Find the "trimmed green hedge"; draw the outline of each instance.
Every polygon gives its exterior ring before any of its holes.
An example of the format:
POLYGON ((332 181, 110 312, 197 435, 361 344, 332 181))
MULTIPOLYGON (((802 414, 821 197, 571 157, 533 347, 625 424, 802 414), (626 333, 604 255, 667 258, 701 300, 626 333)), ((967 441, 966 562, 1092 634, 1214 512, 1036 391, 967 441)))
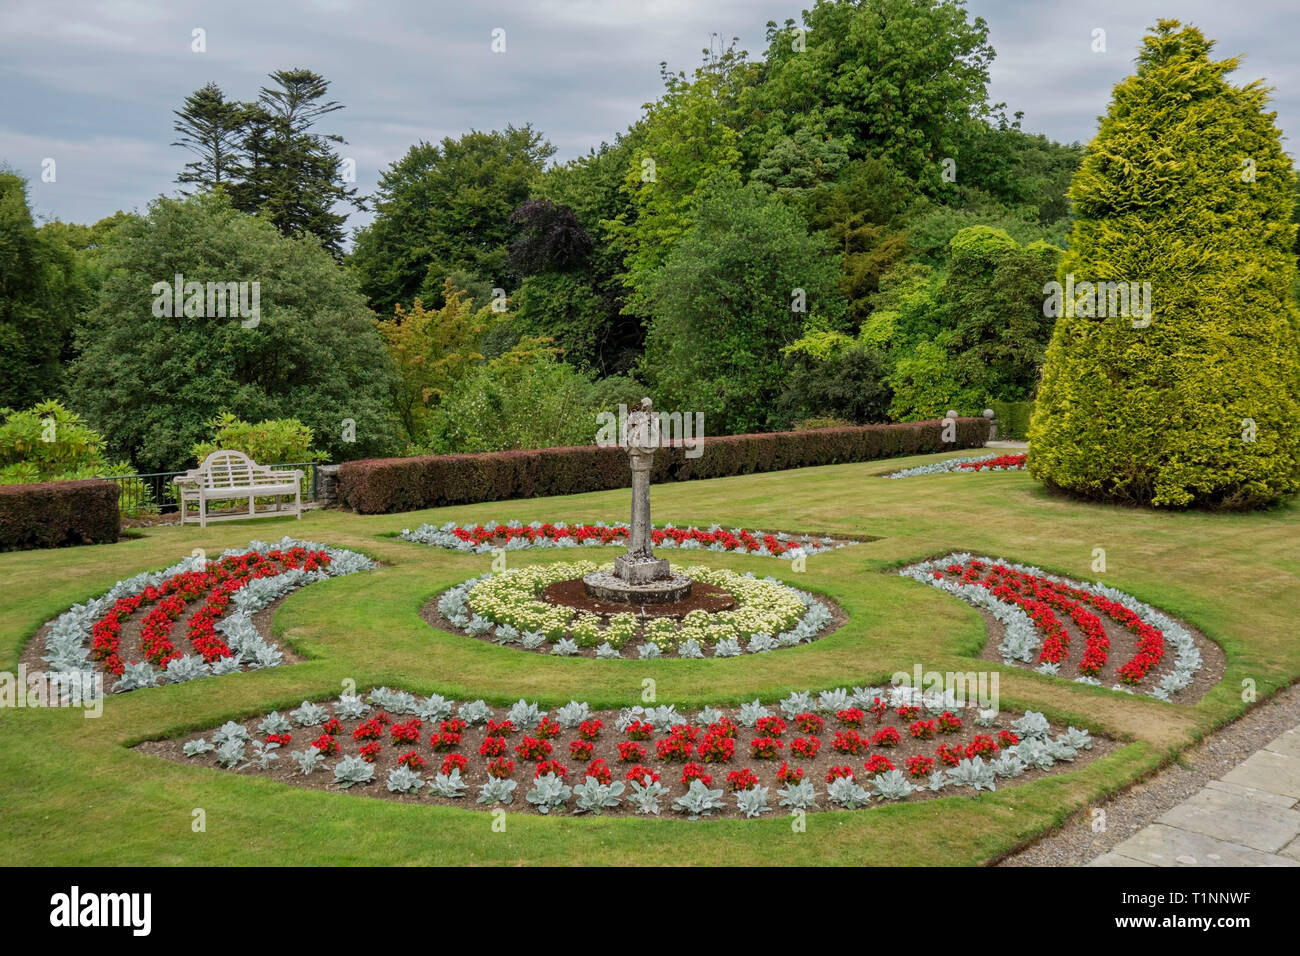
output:
POLYGON ((1032 400, 1024 401, 993 401, 989 404, 995 414, 997 425, 997 439, 1003 440, 1026 441, 1034 405, 1032 400))
MULTIPOLYGON (((391 459, 370 459, 342 463, 338 476, 340 500, 360 513, 388 513, 449 505, 532 497, 558 496, 624 487, 630 483, 627 456, 623 448, 591 446, 391 459)), ((705 438, 698 457, 688 459, 682 446, 663 448, 654 456, 652 483, 712 478, 979 447, 987 438, 988 424, 983 418, 958 418, 954 442, 943 442, 942 420, 705 438)))
POLYGON ((120 490, 116 482, 99 480, 0 485, 0 550, 15 550, 116 542, 119 536, 120 520, 118 501, 120 490))

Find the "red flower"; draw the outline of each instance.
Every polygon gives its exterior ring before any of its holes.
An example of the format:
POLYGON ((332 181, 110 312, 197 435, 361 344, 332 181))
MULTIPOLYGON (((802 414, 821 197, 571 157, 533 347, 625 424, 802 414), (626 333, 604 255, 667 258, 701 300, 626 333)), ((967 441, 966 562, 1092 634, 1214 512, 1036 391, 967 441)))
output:
POLYGON ((579 725, 578 732, 580 739, 587 741, 594 741, 598 738, 600 731, 603 727, 603 722, 598 719, 592 719, 583 722, 579 725))
POLYGON ((646 748, 639 743, 631 741, 618 743, 619 759, 624 762, 633 762, 643 760, 646 755, 646 748))
POLYGON ((861 750, 869 746, 869 742, 861 737, 856 730, 851 729, 846 731, 837 731, 831 747, 838 752, 856 755, 861 750))
POLYGON ((782 719, 776 716, 768 716, 759 719, 756 724, 756 728, 759 733, 765 736, 772 737, 780 737, 786 729, 787 725, 782 719))
POLYGON ((777 776, 778 782, 787 785, 795 784, 803 780, 804 774, 804 769, 799 767, 793 768, 789 767, 788 763, 783 762, 778 772, 777 776))
POLYGON ((534 780, 551 772, 561 779, 567 777, 568 768, 557 760, 542 760, 537 765, 534 776, 534 780))
POLYGON ((502 779, 507 778, 512 774, 514 767, 514 762, 505 757, 500 757, 490 762, 487 766, 487 772, 490 776, 502 779))
POLYGON ((826 778, 826 782, 830 783, 839 778, 855 779, 853 771, 850 766, 845 765, 841 766, 832 766, 828 772, 826 778))
POLYGON ((606 763, 603 759, 597 758, 589 764, 583 778, 594 778, 604 785, 609 785, 612 780, 612 774, 606 763))
POLYGON ((758 785, 758 779, 753 770, 746 768, 741 770, 729 772, 727 776, 727 789, 732 792, 748 790, 758 785))
POLYGON ((819 751, 821 744, 820 738, 815 737, 800 737, 792 741, 790 751, 797 756, 807 759, 814 759, 819 751))
POLYGON ((508 746, 504 736, 487 736, 480 746, 478 751, 481 756, 492 758, 504 756, 508 753, 508 746))
POLYGON ((908 774, 914 778, 920 778, 928 776, 934 768, 934 759, 920 755, 909 757, 905 764, 908 774))
POLYGON ((818 734, 824 729, 824 719, 818 715, 813 713, 800 713, 795 718, 795 722, 801 732, 808 734, 818 734))
POLYGON ((549 741, 528 736, 524 736, 521 743, 515 747, 516 753, 523 759, 536 761, 545 759, 551 753, 553 748, 549 741))
POLYGON ((711 785, 713 779, 711 774, 705 773, 703 765, 695 762, 687 762, 684 767, 681 779, 682 784, 689 786, 691 780, 698 779, 707 787, 711 785))
POLYGON ((625 777, 627 780, 641 783, 643 787, 652 782, 656 782, 660 780, 660 775, 652 769, 639 764, 637 764, 628 771, 625 777))
POLYGON ((359 750, 359 755, 367 762, 373 763, 382 750, 382 745, 376 741, 374 741, 362 746, 359 750))
POLYGON ((877 754, 869 758, 865 764, 865 770, 870 775, 891 771, 895 769, 895 765, 887 758, 883 755, 877 754))
POLYGON ((878 747, 893 747, 899 744, 901 738, 899 732, 894 727, 883 727, 876 732, 871 739, 871 745, 878 747))
POLYGON ((751 756, 757 759, 775 759, 778 755, 778 751, 785 746, 779 739, 764 736, 752 739, 750 743, 751 756))
POLYGON ((861 727, 866 715, 860 708, 849 708, 838 711, 836 715, 838 720, 845 725, 854 728, 861 727))
POLYGON ((462 754, 456 753, 452 753, 445 757, 441 766, 441 773, 448 776, 454 768, 464 774, 468 764, 468 758, 462 754))

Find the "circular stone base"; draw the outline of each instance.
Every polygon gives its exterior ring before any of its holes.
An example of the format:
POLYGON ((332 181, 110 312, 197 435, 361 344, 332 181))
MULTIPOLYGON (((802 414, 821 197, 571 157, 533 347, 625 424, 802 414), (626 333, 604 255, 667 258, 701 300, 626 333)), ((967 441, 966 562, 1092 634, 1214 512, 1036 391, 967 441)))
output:
POLYGON ((600 601, 633 606, 638 605, 663 604, 683 601, 691 592, 692 580, 684 575, 676 574, 644 583, 631 584, 607 571, 597 571, 584 576, 582 580, 587 594, 600 601))

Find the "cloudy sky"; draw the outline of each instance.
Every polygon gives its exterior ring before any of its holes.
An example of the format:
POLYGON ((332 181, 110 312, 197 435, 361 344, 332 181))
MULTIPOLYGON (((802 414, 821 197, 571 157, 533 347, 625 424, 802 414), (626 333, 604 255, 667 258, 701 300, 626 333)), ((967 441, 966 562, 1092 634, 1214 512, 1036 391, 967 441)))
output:
MULTIPOLYGON (((558 161, 580 155, 633 122, 660 90, 659 63, 691 70, 714 35, 734 37, 755 57, 764 49, 764 24, 794 18, 811 0, 174 0, 0 0, 0 162, 27 176, 37 218, 90 222, 121 209, 142 211, 154 196, 175 191, 174 177, 189 155, 173 146, 172 113, 192 90, 213 80, 232 98, 253 99, 270 70, 311 67, 332 81, 331 95, 347 108, 328 117, 320 132, 339 132, 349 143, 339 151, 355 160, 360 191, 371 192, 380 172, 417 141, 530 122, 556 144, 558 161), (492 33, 504 29, 505 53, 492 52, 492 33), (55 182, 42 182, 42 163, 54 159, 55 182), (204 52, 195 52, 195 30, 203 30, 204 52)), ((991 98, 1024 113, 1023 128, 1064 141, 1091 139, 1115 82, 1129 74, 1143 32, 1161 16, 1195 24, 1217 41, 1217 56, 1246 55, 1236 82, 1265 78, 1272 87, 1285 149, 1294 156, 1300 121, 1300 60, 1292 48, 1300 17, 1295 0, 1099 0, 968 0, 970 12, 986 19, 997 56, 992 68, 991 98), (1105 30, 1105 53, 1091 50, 1096 29, 1105 30)))

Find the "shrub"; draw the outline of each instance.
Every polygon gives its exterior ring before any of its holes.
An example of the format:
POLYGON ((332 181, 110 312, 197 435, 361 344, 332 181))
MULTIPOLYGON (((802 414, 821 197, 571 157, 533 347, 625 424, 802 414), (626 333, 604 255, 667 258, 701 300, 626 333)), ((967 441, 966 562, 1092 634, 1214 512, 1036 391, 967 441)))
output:
POLYGON ((120 521, 118 504, 119 488, 115 482, 96 480, 0 485, 0 550, 17 550, 85 544, 112 543, 118 540, 120 521))
MULTIPOLYGON (((627 484, 627 456, 622 448, 591 446, 439 456, 366 460, 343 463, 338 474, 341 500, 360 513, 385 513, 476 502, 564 495, 619 488, 627 484)), ((655 455, 651 480, 655 482, 701 479, 928 453, 981 446, 987 435, 987 422, 981 418, 957 419, 954 442, 944 443, 942 420, 707 438, 698 458, 687 458, 682 447, 663 448, 655 455)))
POLYGON ((1256 507, 1277 501, 1300 490, 1300 357, 1296 334, 1300 319, 1291 293, 1296 273, 1292 216, 1296 177, 1267 104, 1268 89, 1255 82, 1238 88, 1225 80, 1237 60, 1210 61, 1211 44, 1198 30, 1162 19, 1139 52, 1137 72, 1116 86, 1112 104, 1068 191, 1078 217, 1058 275, 1062 287, 1073 274, 1075 298, 1084 306, 1061 311, 1049 349, 1030 430, 1030 473, 1050 486, 1089 497, 1160 506, 1256 507), (1112 315, 1111 289, 1089 309, 1085 283, 1150 283, 1149 314, 1112 315), (1095 316, 1105 298, 1107 317, 1095 316))
POLYGON ((990 408, 994 411, 997 424, 997 439, 1004 440, 1025 441, 1028 437, 1029 426, 1034 407, 1033 401, 999 401, 995 400, 990 403, 990 408))

